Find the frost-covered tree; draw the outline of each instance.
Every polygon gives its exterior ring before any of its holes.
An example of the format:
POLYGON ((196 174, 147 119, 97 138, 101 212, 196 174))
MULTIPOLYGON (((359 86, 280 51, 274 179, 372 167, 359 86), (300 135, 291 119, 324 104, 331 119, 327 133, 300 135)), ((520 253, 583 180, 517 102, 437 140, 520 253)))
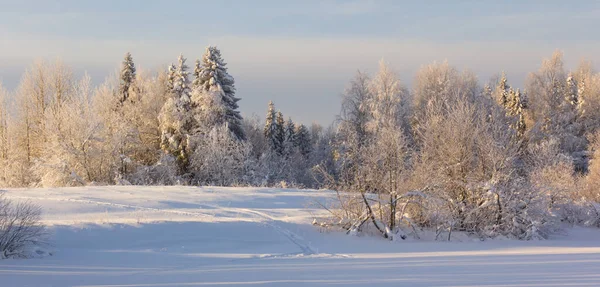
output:
POLYGON ((370 140, 371 135, 368 129, 368 125, 372 120, 372 112, 369 105, 372 100, 370 85, 370 78, 366 74, 359 71, 351 80, 342 96, 341 110, 338 119, 338 127, 335 140, 335 146, 337 155, 336 160, 339 177, 339 184, 344 186, 346 190, 353 190, 359 185, 359 170, 362 165, 362 154, 364 148, 370 140))
POLYGON ((42 156, 47 142, 46 115, 54 113, 58 113, 64 103, 70 99, 73 94, 73 78, 71 69, 58 60, 50 64, 39 62, 26 72, 16 92, 16 102, 17 108, 15 133, 15 156, 14 171, 17 185, 28 185, 38 181, 30 171, 35 161, 42 156))
POLYGON ((250 158, 251 146, 245 141, 241 141, 228 129, 226 125, 222 125, 213 128, 208 134, 199 140, 197 148, 192 156, 191 164, 196 171, 196 178, 200 184, 205 184, 225 186, 229 186, 233 184, 242 184, 247 180, 244 176, 250 172, 250 158))
POLYGON ((294 122, 293 122, 291 118, 287 118, 289 119, 285 122, 285 132, 284 147, 284 151, 287 157, 294 153, 295 148, 296 136, 296 126, 294 122))
POLYGON ((91 79, 86 75, 75 85, 73 96, 62 104, 60 109, 46 115, 46 132, 47 138, 46 149, 32 169, 33 173, 39 178, 41 186, 64 186, 83 185, 89 182, 106 182, 106 172, 109 168, 104 151, 106 143, 102 141, 101 134, 102 123, 92 109, 92 100, 91 79))
POLYGON ((507 115, 513 118, 510 127, 514 129, 517 133, 517 137, 521 138, 524 136, 526 129, 525 115, 526 101, 523 93, 518 88, 516 91, 511 88, 509 92, 508 99, 506 105, 506 109, 507 115))
POLYGON ((440 63, 435 62, 420 69, 417 73, 414 86, 412 113, 412 129, 418 136, 420 126, 428 116, 425 114, 428 112, 447 110, 449 106, 461 101, 474 102, 479 96, 481 91, 475 75, 468 71, 460 72, 446 62, 440 63))
POLYGON ((403 125, 408 113, 408 93, 399 81, 397 76, 385 62, 381 61, 378 73, 370 82, 369 87, 370 93, 372 97, 368 102, 371 118, 367 125, 372 133, 376 133, 380 128, 403 125))
POLYGON ((354 78, 350 82, 343 95, 342 102, 342 106, 338 121, 340 122, 339 127, 339 135, 343 137, 346 144, 355 143, 356 146, 363 146, 368 139, 367 125, 371 120, 372 114, 369 106, 371 99, 371 91, 369 87, 370 79, 365 73, 358 71, 354 78))
POLYGON ((0 81, 0 186, 8 186, 10 180, 9 153, 10 149, 9 144, 9 135, 8 124, 9 122, 7 90, 4 89, 0 81))
POLYGON ((577 84, 573 76, 569 81, 569 76, 565 71, 561 52, 556 51, 551 58, 543 61, 539 71, 530 74, 526 84, 529 101, 528 102, 529 111, 535 124, 534 131, 532 135, 533 142, 538 143, 554 138, 558 140, 561 152, 575 159, 575 167, 580 170, 585 170, 586 162, 584 153, 588 142, 585 137, 586 130, 579 113, 576 89, 577 84))
POLYGON ((275 109, 274 105, 272 101, 270 101, 268 106, 268 110, 266 116, 265 126, 263 132, 266 139, 271 150, 271 151, 276 152, 280 151, 282 148, 282 144, 280 131, 283 127, 279 128, 277 120, 277 113, 275 109))
POLYGON ((133 86, 136 76, 136 70, 135 65, 132 58, 131 53, 127 52, 122 63, 121 68, 120 74, 119 93, 119 102, 121 103, 125 102, 129 98, 130 90, 133 86))
POLYGON ((238 109, 238 104, 239 98, 234 95, 236 91, 234 78, 228 73, 226 64, 222 58, 220 50, 213 46, 208 46, 202 58, 202 62, 198 77, 194 84, 200 87, 205 91, 210 91, 219 93, 221 97, 221 102, 224 107, 225 112, 223 122, 227 122, 228 128, 240 139, 246 139, 241 126, 242 117, 238 109))
POLYGON ((178 60, 179 64, 173 70, 172 66, 169 68, 167 88, 172 86, 170 93, 170 97, 163 106, 159 118, 161 130, 161 146, 162 150, 170 154, 176 158, 179 168, 180 175, 185 175, 189 173, 189 159, 192 151, 190 149, 190 138, 193 131, 194 124, 194 120, 190 112, 191 106, 190 92, 187 67, 185 58, 180 55, 178 60))
POLYGON ((301 124, 302 125, 297 126, 295 133, 295 145, 299 150, 302 155, 306 157, 311 153, 313 147, 311 143, 311 136, 308 129, 307 129, 305 125, 301 124))
POLYGON ((194 79, 192 83, 192 88, 193 90, 197 89, 201 89, 202 83, 202 65, 200 61, 201 60, 196 60, 194 65, 194 69, 193 73, 194 79))
POLYGON ((530 74, 526 82, 526 88, 530 101, 530 110, 532 117, 536 124, 540 126, 541 130, 548 135, 556 135, 560 133, 559 129, 558 120, 556 111, 560 110, 565 97, 566 92, 567 76, 563 66, 562 53, 557 51, 553 54, 551 58, 543 61, 539 71, 530 74))
POLYGON ((184 102, 187 102, 189 105, 189 99, 191 91, 189 78, 189 74, 188 67, 186 63, 186 58, 184 58, 182 54, 178 58, 178 64, 175 68, 173 75, 174 75, 173 84, 173 93, 184 102))
POLYGON ((506 75, 503 71, 500 78, 492 95, 500 106, 505 107, 509 104, 509 95, 511 87, 509 86, 507 80, 506 75))
POLYGON ((278 111, 276 115, 276 121, 275 140, 277 143, 277 147, 275 151, 280 155, 283 155, 285 151, 285 141, 286 137, 285 128, 285 122, 284 117, 281 111, 278 111))

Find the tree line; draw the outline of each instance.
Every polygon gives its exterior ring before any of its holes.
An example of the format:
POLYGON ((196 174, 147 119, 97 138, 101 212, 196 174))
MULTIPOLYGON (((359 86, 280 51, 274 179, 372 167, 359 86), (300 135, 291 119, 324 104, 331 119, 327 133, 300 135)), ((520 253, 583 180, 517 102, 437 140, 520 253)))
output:
POLYGON ((166 184, 288 186, 317 187, 317 182, 309 170, 319 160, 318 155, 327 153, 325 146, 329 143, 327 132, 316 123, 311 126, 297 125, 290 119, 284 122, 283 113, 274 111, 274 105, 270 104, 266 124, 256 116, 244 120, 239 111, 234 78, 230 74, 218 48, 210 46, 191 69, 182 54, 177 62, 158 72, 138 72, 131 53, 126 53, 118 74, 110 77, 98 87, 92 87, 90 78, 87 74, 76 80, 71 69, 60 61, 51 63, 40 61, 35 63, 25 72, 17 89, 12 93, 0 88, 0 186, 70 186, 94 184, 166 184))
POLYGON ((16 91, 0 90, 0 186, 67 186, 97 184, 159 184, 289 186, 332 189, 349 192, 340 194, 333 221, 319 224, 342 226, 350 233, 372 228, 387 238, 417 235, 417 228, 434 228, 440 237, 457 230, 488 236, 511 236, 523 239, 545 237, 563 223, 594 225, 600 224, 599 189, 600 161, 595 160, 600 144, 600 74, 594 71, 592 64, 584 61, 574 70, 566 71, 560 51, 543 61, 538 71, 529 74, 522 89, 511 86, 507 74, 501 73, 482 86, 472 72, 459 70, 444 62, 425 65, 417 73, 410 90, 384 61, 374 76, 358 71, 342 95, 341 109, 335 122, 328 126, 297 124, 269 103, 265 118, 241 116, 235 83, 218 48, 209 47, 191 70, 183 56, 160 72, 138 72, 131 55, 126 53, 119 73, 97 87, 92 87, 89 75, 76 80, 71 69, 60 62, 51 63, 39 62, 27 69, 16 91))

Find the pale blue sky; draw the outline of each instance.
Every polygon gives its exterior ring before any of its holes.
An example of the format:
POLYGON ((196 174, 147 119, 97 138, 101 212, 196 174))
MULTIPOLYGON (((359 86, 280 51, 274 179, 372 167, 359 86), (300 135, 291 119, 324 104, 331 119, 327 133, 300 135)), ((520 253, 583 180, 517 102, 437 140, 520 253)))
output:
POLYGON ((269 99, 285 114, 305 123, 315 120, 327 125, 339 111, 339 94, 357 69, 375 72, 379 58, 383 58, 393 66, 408 87, 420 66, 435 61, 448 60, 452 65, 473 70, 482 82, 502 70, 506 71, 512 85, 521 86, 528 72, 536 70, 543 57, 547 57, 556 49, 564 50, 567 67, 573 67, 584 57, 595 62, 600 61, 600 39, 597 31, 600 21, 600 1, 322 1, 244 0, 234 1, 150 1, 146 0, 60 1, 0 1, 0 79, 7 88, 15 88, 24 69, 36 58, 54 59, 58 57, 74 67, 77 73, 89 72, 97 84, 117 68, 124 53, 130 50, 137 65, 143 69, 157 69, 173 61, 182 53, 192 62, 201 56, 206 45, 219 45, 237 83, 241 109, 246 116, 256 113, 263 117, 269 99))

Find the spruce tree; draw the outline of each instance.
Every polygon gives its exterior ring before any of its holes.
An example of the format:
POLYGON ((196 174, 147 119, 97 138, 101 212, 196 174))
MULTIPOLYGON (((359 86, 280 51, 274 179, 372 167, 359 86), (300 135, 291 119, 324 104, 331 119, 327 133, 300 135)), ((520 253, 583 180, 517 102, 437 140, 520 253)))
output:
POLYGON ((302 124, 298 126, 296 131, 295 134, 295 142, 300 152, 303 156, 308 157, 308 156, 312 150, 311 139, 310 134, 306 126, 302 124))
POLYGON ((272 151, 275 151, 279 149, 279 143, 277 139, 277 135, 278 131, 276 119, 277 115, 272 101, 270 101, 268 105, 268 110, 266 115, 266 119, 265 126, 263 132, 269 146, 272 151))
POLYGON ((178 59, 178 64, 174 70, 174 74, 173 85, 172 90, 176 97, 189 102, 189 99, 191 92, 188 75, 189 77, 188 67, 186 64, 186 59, 181 54, 178 59))
POLYGON ((228 74, 226 64, 222 58, 220 50, 215 47, 211 46, 206 48, 206 52, 203 56, 198 78, 195 84, 207 91, 215 91, 221 93, 221 101, 225 109, 225 118, 223 122, 226 122, 229 128, 238 139, 245 139, 244 132, 242 126, 242 117, 238 109, 237 103, 240 99, 235 96, 235 81, 233 77, 228 74))
POLYGON ((285 124, 285 133, 284 146, 285 154, 289 156, 289 155, 293 154, 294 149, 295 145, 296 130, 295 125, 291 118, 288 118, 288 119, 285 124))
POLYGON ((567 91, 565 99, 566 103, 575 108, 579 107, 579 96, 578 98, 579 92, 578 86, 576 82, 576 81, 573 76, 569 74, 568 78, 567 79, 567 91))
POLYGON ((506 107, 506 106, 508 102, 508 98, 510 87, 507 82, 506 76, 505 73, 502 73, 500 80, 494 92, 494 95, 498 104, 502 106, 502 107, 506 107))
POLYGON ((277 146, 276 151, 279 155, 283 155, 285 150, 285 145, 284 147, 285 139, 285 121, 283 115, 280 110, 279 112, 278 110, 276 117, 276 131, 275 138, 277 142, 277 146))
POLYGON ((119 94, 119 102, 122 103, 126 101, 129 98, 130 90, 131 89, 136 76, 136 69, 131 55, 128 51, 125 55, 124 60, 122 64, 120 75, 119 94))
POLYGON ((193 73, 194 79, 192 83, 192 88, 193 90, 200 89, 201 87, 201 80, 202 66, 200 60, 196 60, 194 67, 194 71, 193 73))
POLYGON ((194 131, 193 119, 190 111, 191 107, 190 102, 190 92, 187 67, 185 63, 186 59, 181 54, 178 59, 178 66, 173 65, 169 66, 168 73, 167 85, 170 96, 163 107, 159 116, 161 131, 161 148, 166 152, 172 155, 176 158, 180 175, 184 175, 189 173, 189 163, 191 152, 189 145, 191 136, 194 131))
POLYGON ((509 91, 508 99, 506 109, 508 115, 515 118, 514 123, 510 125, 517 133, 517 134, 520 139, 524 135, 526 128, 524 112, 526 102, 522 93, 517 89, 516 91, 511 88, 509 91))

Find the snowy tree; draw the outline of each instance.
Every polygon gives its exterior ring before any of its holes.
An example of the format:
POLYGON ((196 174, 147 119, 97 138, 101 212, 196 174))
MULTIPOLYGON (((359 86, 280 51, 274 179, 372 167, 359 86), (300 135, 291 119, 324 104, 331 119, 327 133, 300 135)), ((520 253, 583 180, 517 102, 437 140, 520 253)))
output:
POLYGON ((10 149, 9 145, 8 116, 8 103, 7 92, 0 82, 0 186, 7 186, 10 179, 9 162, 9 153, 10 149))
POLYGON ((167 75, 166 84, 168 92, 171 93, 175 90, 174 89, 176 78, 176 68, 174 64, 170 64, 167 69, 167 75))
POLYGON ((564 70, 562 56, 561 52, 555 52, 550 59, 544 60, 538 72, 530 74, 526 82, 526 88, 530 101, 530 110, 533 120, 541 127, 542 131, 549 135, 555 135, 559 134, 557 121, 558 119, 555 111, 560 110, 560 107, 564 101, 567 81, 567 76, 564 70))
POLYGON ((195 85, 200 87, 205 91, 211 91, 220 93, 221 97, 221 102, 225 109, 225 117, 224 121, 232 132, 240 139, 245 139, 241 125, 242 117, 238 109, 238 101, 241 100, 234 95, 236 91, 234 78, 228 73, 226 64, 222 58, 220 50, 213 46, 206 47, 206 51, 202 59, 201 71, 199 71, 195 85))
POLYGON ((129 98, 130 90, 132 87, 136 77, 136 69, 131 54, 127 52, 121 67, 120 75, 119 92, 120 97, 119 102, 122 103, 126 101, 129 98))
POLYGON ((47 131, 47 147, 32 169, 33 173, 39 178, 41 186, 64 186, 83 185, 89 182, 106 182, 105 170, 109 168, 103 152, 104 144, 101 137, 101 122, 92 109, 91 104, 91 81, 87 75, 75 85, 73 97, 63 103, 60 109, 46 115, 47 131))
POLYGON ((58 113, 65 102, 69 101, 73 94, 73 78, 71 69, 58 60, 50 65, 40 61, 26 72, 16 92, 17 118, 15 140, 15 153, 14 176, 19 185, 27 185, 38 181, 30 171, 35 161, 42 156, 48 138, 45 118, 49 114, 58 113))
POLYGON ((402 125, 408 113, 408 100, 408 92, 400 83, 397 76, 384 61, 380 61, 380 65, 378 73, 371 81, 369 87, 372 98, 368 101, 371 117, 368 127, 375 134, 380 128, 387 127, 402 125))
POLYGON ((369 106, 371 99, 371 92, 369 86, 370 80, 368 76, 362 72, 358 71, 354 78, 350 81, 349 85, 343 95, 342 104, 342 108, 339 117, 339 134, 344 137, 344 141, 348 144, 351 142, 355 142, 357 146, 363 146, 368 139, 367 125, 371 120, 372 115, 369 106))
POLYGON ((280 131, 284 128, 278 126, 277 115, 279 114, 275 110, 274 105, 271 100, 269 103, 264 130, 263 130, 265 138, 266 138, 269 146, 272 151, 279 153, 282 149, 282 139, 280 131))
POLYGON ((506 74, 503 72, 501 76, 493 93, 493 96, 498 104, 499 105, 503 107, 506 107, 509 103, 509 95, 511 87, 509 86, 507 81, 506 74))
POLYGON ((235 135, 228 129, 226 125, 222 125, 213 128, 206 136, 201 138, 191 160, 191 164, 197 172, 196 177, 200 184, 207 184, 225 186, 229 186, 233 184, 241 184, 246 180, 244 176, 248 173, 250 168, 249 163, 251 148, 246 141, 239 141, 235 135))
POLYGON ((359 71, 351 80, 342 97, 341 111, 338 117, 339 122, 335 140, 336 156, 337 169, 340 177, 339 184, 344 186, 343 188, 347 190, 354 190, 361 184, 356 181, 360 179, 359 174, 359 170, 362 165, 362 155, 364 148, 370 140, 371 135, 368 130, 368 125, 372 120, 372 112, 369 105, 372 100, 370 85, 370 78, 366 74, 359 71))
POLYGON ((441 63, 434 63, 423 67, 417 73, 414 86, 414 90, 412 111, 412 128, 414 133, 418 135, 420 126, 427 117, 426 113, 447 110, 449 106, 461 101, 474 102, 479 96, 481 91, 475 75, 468 71, 460 72, 446 62, 441 63))
POLYGON ((290 156, 294 152, 296 139, 296 126, 294 122, 293 122, 291 118, 287 118, 289 119, 285 122, 285 133, 284 146, 285 154, 286 156, 290 156))
POLYGON ((277 142, 277 146, 276 151, 279 155, 283 155, 285 151, 285 137, 286 139, 285 130, 285 121, 283 115, 279 110, 276 115, 276 124, 275 141, 277 142))
POLYGON ((508 116, 513 117, 513 121, 510 126, 512 128, 516 131, 519 138, 523 138, 526 128, 524 109, 526 108, 526 101, 523 94, 518 88, 516 91, 511 88, 509 92, 508 100, 506 106, 508 116))
POLYGON ((214 127, 228 124, 224 121, 226 110, 221 101, 222 98, 219 92, 213 91, 206 91, 196 87, 192 92, 191 99, 192 104, 190 109, 190 113, 194 119, 195 126, 193 128, 196 134, 207 134, 214 127))
POLYGON ((582 122, 578 108, 576 88, 577 84, 574 77, 570 79, 564 68, 562 52, 556 51, 550 59, 543 60, 542 65, 538 71, 530 74, 526 84, 529 101, 528 102, 529 112, 535 125, 535 131, 532 135, 533 142, 540 143, 550 138, 556 138, 560 143, 560 150, 565 154, 574 158, 575 167, 579 170, 585 170, 586 163, 585 154, 587 143, 585 136, 586 130, 582 122))
POLYGON ((185 62, 186 62, 186 58, 184 58, 182 54, 178 58, 178 64, 175 68, 174 73, 173 88, 173 92, 177 98, 180 98, 183 103, 189 104, 189 99, 191 91, 190 86, 188 67, 185 62))
POLYGON ((195 62, 194 69, 193 73, 194 79, 192 83, 192 89, 194 90, 203 88, 202 87, 202 66, 200 60, 196 60, 195 62))
POLYGON ((307 157, 311 152, 312 151, 311 136, 308 130, 305 125, 301 124, 302 125, 297 126, 295 133, 295 144, 298 149, 303 156, 307 157))
POLYGON ((190 138, 194 125, 193 118, 190 113, 191 105, 190 92, 186 60, 180 55, 178 60, 179 64, 173 70, 172 65, 169 69, 168 82, 167 88, 172 85, 171 96, 166 102, 162 108, 159 118, 161 129, 161 148, 166 152, 172 155, 176 158, 179 168, 180 175, 184 175, 189 173, 189 158, 191 153, 190 146, 190 138))

